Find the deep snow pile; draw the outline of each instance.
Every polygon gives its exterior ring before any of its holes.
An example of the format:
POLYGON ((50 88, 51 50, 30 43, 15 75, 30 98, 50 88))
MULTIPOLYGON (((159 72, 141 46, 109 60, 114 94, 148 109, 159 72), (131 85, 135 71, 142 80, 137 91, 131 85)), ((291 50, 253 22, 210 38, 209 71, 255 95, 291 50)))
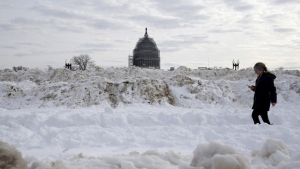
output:
MULTIPOLYGON (((7 109, 17 109, 27 107, 49 107, 66 106, 71 108, 80 107, 85 107, 93 105, 100 105, 107 102, 113 107, 117 107, 120 104, 145 103, 154 105, 167 103, 175 106, 188 107, 196 107, 201 108, 203 104, 226 105, 238 107, 251 105, 253 94, 247 87, 247 85, 253 85, 256 77, 251 68, 238 71, 234 71, 229 69, 207 70, 190 70, 186 68, 178 69, 174 71, 154 70, 135 68, 110 68, 106 69, 96 68, 97 69, 86 71, 71 71, 67 69, 51 69, 47 71, 43 71, 38 69, 22 72, 0 72, 0 96, 1 94, 0 106, 7 109)), ((274 72, 277 76, 275 83, 279 97, 282 97, 284 101, 300 103, 300 71, 288 71, 278 70, 274 72)))
MULTIPOLYGON (((251 117, 251 106, 253 99, 253 92, 248 89, 247 85, 253 85, 256 77, 252 69, 245 69, 238 71, 234 71, 226 69, 218 70, 192 70, 182 67, 174 71, 152 70, 133 68, 113 68, 84 71, 71 71, 64 69, 57 69, 45 71, 35 69, 24 72, 0 72, 0 140, 16 147, 23 155, 29 169, 99 169, 114 169, 118 168, 127 169, 145 168, 152 169, 226 169, 230 168, 241 169, 295 169, 300 168, 300 146, 299 142, 300 134, 300 71, 288 71, 278 70, 274 71, 277 77, 275 81, 278 94, 278 104, 269 111, 270 120, 274 125, 270 126, 265 124, 253 125, 251 117)), ((0 159, 0 165, 5 164, 0 159)))
POLYGON ((283 141, 274 139, 268 139, 264 144, 260 151, 252 152, 252 155, 248 155, 236 152, 235 148, 229 145, 224 145, 217 142, 210 142, 206 144, 199 144, 194 151, 193 159, 189 156, 183 155, 180 153, 176 153, 172 151, 164 152, 160 152, 156 149, 151 149, 143 153, 135 151, 120 155, 96 157, 94 156, 87 156, 81 153, 75 155, 71 157, 57 160, 44 159, 40 160, 33 156, 25 156, 26 163, 24 160, 19 154, 15 148, 3 142, 1 144, 0 150, 5 149, 5 155, 0 157, 0 166, 4 169, 27 169, 27 164, 30 169, 108 169, 114 169, 118 168, 123 169, 137 169, 141 168, 150 169, 216 169, 250 169, 254 167, 258 169, 264 168, 273 169, 296 169, 300 168, 300 153, 295 153, 290 157, 288 148, 283 141), (266 157, 265 163, 271 162, 273 165, 266 166, 261 164, 255 166, 251 165, 250 158, 253 162, 258 159, 262 159, 266 157), (3 157, 9 157, 10 163, 6 163, 8 158, 6 158, 4 162, 3 157), (267 157, 263 154, 267 151, 271 155, 267 157), (288 149, 282 149, 282 146, 286 148, 288 149), (190 166, 188 163, 191 161, 190 166), (11 163, 12 160, 15 163, 11 163), (275 161, 278 164, 274 164, 275 161), (4 143, 6 147, 3 146, 4 143))
POLYGON ((248 158, 247 158, 242 155, 236 154, 236 150, 232 147, 228 145, 223 145, 219 143, 215 142, 211 142, 207 144, 202 144, 198 145, 196 149, 194 151, 194 156, 190 165, 190 166, 199 167, 204 167, 204 169, 212 169, 210 168, 217 169, 227 168, 244 169, 249 169, 251 168, 251 164, 248 158))

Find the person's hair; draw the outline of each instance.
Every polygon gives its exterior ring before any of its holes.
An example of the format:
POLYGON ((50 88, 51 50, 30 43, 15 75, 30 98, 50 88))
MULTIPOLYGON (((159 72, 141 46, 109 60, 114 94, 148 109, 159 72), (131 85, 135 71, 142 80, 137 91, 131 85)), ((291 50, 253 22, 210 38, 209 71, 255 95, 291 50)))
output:
POLYGON ((254 65, 257 66, 261 67, 265 70, 263 71, 268 71, 268 70, 265 64, 261 62, 258 62, 254 65))

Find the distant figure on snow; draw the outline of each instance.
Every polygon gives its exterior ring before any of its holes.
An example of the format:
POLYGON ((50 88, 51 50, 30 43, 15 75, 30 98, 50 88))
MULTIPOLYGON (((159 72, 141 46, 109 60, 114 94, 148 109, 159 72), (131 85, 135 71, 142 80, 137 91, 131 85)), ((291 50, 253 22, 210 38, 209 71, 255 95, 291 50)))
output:
POLYGON ((267 68, 264 63, 260 62, 259 62, 254 65, 254 71, 258 76, 256 80, 255 86, 248 86, 249 88, 255 92, 254 95, 254 102, 252 108, 253 109, 252 116, 255 125, 256 123, 260 124, 260 121, 258 117, 260 115, 263 121, 268 124, 271 124, 268 117, 268 112, 270 108, 271 103, 273 107, 277 103, 277 99, 276 88, 274 85, 274 80, 276 77, 275 75, 269 72, 268 72, 267 68))

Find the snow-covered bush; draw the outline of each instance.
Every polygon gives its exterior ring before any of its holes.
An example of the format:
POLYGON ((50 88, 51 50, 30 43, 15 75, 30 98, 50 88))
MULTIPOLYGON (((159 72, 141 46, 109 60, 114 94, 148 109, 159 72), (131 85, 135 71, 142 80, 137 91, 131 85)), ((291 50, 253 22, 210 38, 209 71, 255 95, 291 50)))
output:
POLYGON ((3 169, 28 169, 27 165, 23 158, 22 159, 22 154, 13 146, 8 144, 8 143, 0 141, 0 168, 3 169))
MULTIPOLYGON (((231 146, 222 144, 214 141, 212 141, 206 144, 199 144, 195 150, 193 151, 194 156, 190 165, 190 166, 197 167, 203 166, 206 169, 211 169, 212 167, 212 158, 216 155, 217 155, 236 154, 236 150, 231 146)), ((217 157, 215 162, 217 163, 214 165, 217 165, 219 159, 223 160, 221 159, 223 158, 217 157)))

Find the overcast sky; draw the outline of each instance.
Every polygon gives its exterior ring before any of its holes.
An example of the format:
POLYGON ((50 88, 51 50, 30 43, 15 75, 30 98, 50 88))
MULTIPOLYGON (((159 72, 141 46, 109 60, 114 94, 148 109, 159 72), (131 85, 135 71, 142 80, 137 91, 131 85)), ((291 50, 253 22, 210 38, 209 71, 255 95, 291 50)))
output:
POLYGON ((251 67, 258 61, 265 62, 269 68, 288 67, 300 67, 300 0, 54 0, 50 1, 28 0, 0 0, 0 69, 21 65, 30 68, 45 68, 49 65, 56 67, 62 67, 65 61, 81 54, 89 54, 97 65, 103 67, 120 67, 128 65, 128 55, 131 54, 139 38, 143 37, 147 26, 149 36, 155 40, 160 51, 161 61, 161 68, 166 69, 172 66, 177 67, 183 65, 191 68, 204 67, 210 66, 225 67, 232 67, 232 60, 239 60, 241 68, 251 67))

